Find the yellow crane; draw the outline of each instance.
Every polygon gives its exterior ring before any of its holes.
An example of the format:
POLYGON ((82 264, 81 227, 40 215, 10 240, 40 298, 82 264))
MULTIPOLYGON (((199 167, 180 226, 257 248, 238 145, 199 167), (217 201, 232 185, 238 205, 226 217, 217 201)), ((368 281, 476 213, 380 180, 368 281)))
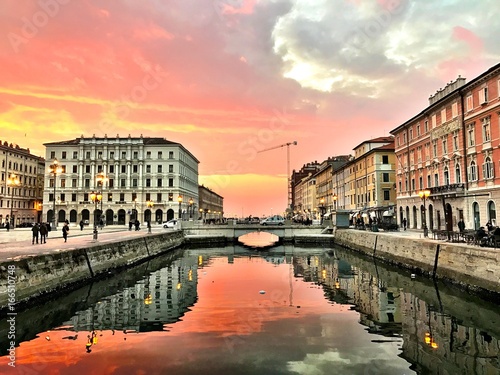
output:
POLYGON ((288 192, 288 206, 287 210, 293 211, 292 202, 292 189, 291 185, 290 166, 290 146, 297 145, 297 141, 292 141, 294 142, 289 142, 273 147, 265 149, 258 151, 258 153, 260 153, 280 148, 286 147, 287 149, 287 172, 288 192))

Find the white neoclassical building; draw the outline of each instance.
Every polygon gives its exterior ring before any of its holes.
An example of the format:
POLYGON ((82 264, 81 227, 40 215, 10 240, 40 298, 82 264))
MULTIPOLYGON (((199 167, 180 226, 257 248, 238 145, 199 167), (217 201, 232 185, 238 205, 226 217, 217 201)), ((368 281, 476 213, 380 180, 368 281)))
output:
POLYGON ((93 225, 95 218, 106 224, 126 224, 137 219, 142 223, 149 220, 153 223, 180 217, 187 220, 190 214, 198 205, 198 160, 183 145, 162 138, 140 137, 94 137, 86 138, 82 134, 81 138, 44 144, 46 151, 43 203, 43 218, 56 225, 67 220, 71 223, 83 222, 93 225), (95 202, 93 193, 98 193, 102 197, 101 201, 95 202))

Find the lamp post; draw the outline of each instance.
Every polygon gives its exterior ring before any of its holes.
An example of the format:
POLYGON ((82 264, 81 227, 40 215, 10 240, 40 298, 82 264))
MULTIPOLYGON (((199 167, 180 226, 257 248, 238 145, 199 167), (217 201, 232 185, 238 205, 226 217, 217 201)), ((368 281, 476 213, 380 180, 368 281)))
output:
POLYGON ((336 212, 337 206, 337 200, 338 198, 336 193, 334 193, 332 198, 334 203, 334 209, 336 212))
POLYGON ((181 195, 179 195, 178 198, 179 207, 178 212, 178 218, 180 222, 182 219, 182 215, 181 206, 183 199, 181 195))
POLYGON ((154 205, 154 202, 151 200, 150 200, 146 203, 149 210, 150 208, 150 213, 148 223, 148 233, 151 233, 151 218, 152 214, 151 209, 154 205))
POLYGON ((97 241, 98 237, 98 233, 97 226, 98 222, 97 221, 97 211, 98 203, 102 201, 102 193, 98 191, 96 192, 92 191, 90 195, 91 200, 94 204, 94 218, 93 237, 93 241, 97 241))
POLYGON ((57 173, 61 173, 63 169, 59 166, 58 161, 57 159, 54 159, 53 164, 50 165, 50 173, 52 173, 54 177, 53 190, 53 212, 52 225, 52 229, 55 230, 57 229, 56 216, 56 183, 57 173))
POLYGON ((193 211, 193 204, 194 202, 192 198, 190 198, 189 201, 189 219, 192 219, 193 214, 192 209, 193 211))
MULTIPOLYGON (((97 184, 101 187, 101 191, 103 196, 104 196, 104 191, 105 183, 110 180, 109 179, 102 171, 101 173, 97 174, 96 179, 97 184)), ((101 199, 100 206, 101 216, 103 216, 103 199, 101 199)))
POLYGON ((17 175, 13 174, 11 174, 9 178, 7 180, 7 185, 10 186, 11 190, 10 214, 9 219, 10 225, 13 229, 14 227, 13 212, 13 205, 14 187, 16 186, 20 186, 20 181, 17 175))
POLYGON ((430 191, 426 189, 426 190, 419 191, 419 193, 418 194, 423 201, 423 211, 422 224, 424 233, 424 237, 428 237, 428 229, 426 223, 426 202, 425 204, 426 198, 428 198, 429 197, 431 192, 430 191))

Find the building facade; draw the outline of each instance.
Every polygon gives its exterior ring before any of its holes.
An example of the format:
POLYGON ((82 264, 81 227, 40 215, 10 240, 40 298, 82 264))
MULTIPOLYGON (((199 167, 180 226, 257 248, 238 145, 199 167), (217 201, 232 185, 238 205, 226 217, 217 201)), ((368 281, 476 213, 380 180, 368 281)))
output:
POLYGON ((199 208, 197 213, 197 217, 202 220, 206 223, 215 222, 219 222, 223 219, 224 215, 224 211, 223 202, 224 198, 203 185, 200 185, 198 189, 199 193, 199 208))
POLYGON ((500 134, 499 123, 500 101, 500 63, 468 83, 464 78, 459 77, 429 98, 429 106, 415 116, 391 131, 396 140, 395 149, 397 160, 397 189, 398 223, 405 219, 409 228, 422 228, 426 226, 430 229, 447 230, 451 231, 457 228, 458 221, 463 218, 468 229, 477 229, 488 221, 497 222, 496 205, 500 198, 500 170, 497 162, 500 158, 500 134), (428 190, 430 194, 427 201, 420 198, 419 193, 428 190))
POLYGON ((45 186, 43 197, 43 218, 54 224, 67 220, 71 223, 83 222, 90 225, 96 220, 101 220, 106 224, 122 224, 137 220, 141 222, 149 221, 158 223, 178 217, 182 218, 182 213, 187 211, 190 205, 198 205, 198 160, 179 143, 169 141, 163 138, 137 137, 120 137, 113 138, 83 137, 67 141, 46 143, 45 186), (101 201, 94 199, 93 192, 102 197, 101 201))
POLYGON ((4 226, 8 221, 11 227, 39 222, 41 220, 43 189, 44 161, 42 157, 36 156, 31 154, 29 149, 24 149, 6 141, 0 141, 1 184, 0 189, 0 225, 4 226))

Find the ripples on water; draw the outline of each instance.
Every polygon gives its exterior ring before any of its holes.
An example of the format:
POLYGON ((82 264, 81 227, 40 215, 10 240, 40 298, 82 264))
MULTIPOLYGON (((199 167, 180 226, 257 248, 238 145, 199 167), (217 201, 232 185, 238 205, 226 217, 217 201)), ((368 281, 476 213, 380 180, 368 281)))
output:
MULTIPOLYGON (((241 247, 230 247, 222 249, 189 250, 152 261, 69 294, 56 300, 20 313, 17 317, 16 369, 38 374, 122 373, 169 374, 417 374, 439 373, 448 374, 499 374, 499 319, 498 306, 443 286, 438 287, 427 280, 413 280, 405 273, 340 250, 326 252, 319 249, 273 248, 272 252, 254 252, 241 247)), ((0 358, 0 373, 7 369, 8 356, 0 358)), ((9 344, 1 334, 2 356, 6 353, 9 344)), ((5 320, 0 323, 2 333, 6 332, 7 324, 5 320)))

